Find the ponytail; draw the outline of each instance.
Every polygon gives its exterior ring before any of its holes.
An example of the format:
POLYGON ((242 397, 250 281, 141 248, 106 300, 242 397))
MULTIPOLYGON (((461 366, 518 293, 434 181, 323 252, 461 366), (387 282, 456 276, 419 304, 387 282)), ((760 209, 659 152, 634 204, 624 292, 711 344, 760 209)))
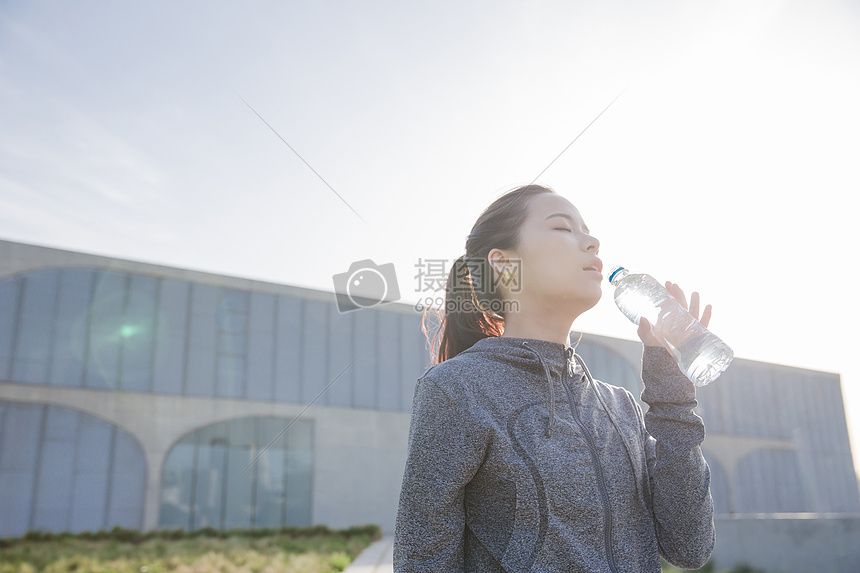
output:
POLYGON ((445 308, 433 312, 439 322, 432 339, 427 322, 428 310, 423 313, 422 329, 430 344, 431 359, 434 364, 442 362, 457 355, 483 338, 503 335, 505 322, 501 294, 495 286, 493 271, 488 260, 488 252, 494 248, 505 250, 516 248, 519 243, 519 231, 528 214, 527 203, 532 196, 543 193, 555 193, 552 189, 538 185, 529 185, 513 189, 494 201, 479 217, 467 239, 466 254, 457 259, 450 270, 446 286, 445 308))
POLYGON ((435 362, 442 362, 471 346, 480 339, 492 336, 500 336, 504 330, 504 318, 490 310, 491 298, 487 296, 487 289, 484 284, 492 280, 492 276, 485 276, 482 261, 469 260, 465 255, 457 259, 450 270, 446 286, 445 306, 441 313, 440 327, 436 332, 430 348, 436 349, 438 340, 438 349, 435 362))

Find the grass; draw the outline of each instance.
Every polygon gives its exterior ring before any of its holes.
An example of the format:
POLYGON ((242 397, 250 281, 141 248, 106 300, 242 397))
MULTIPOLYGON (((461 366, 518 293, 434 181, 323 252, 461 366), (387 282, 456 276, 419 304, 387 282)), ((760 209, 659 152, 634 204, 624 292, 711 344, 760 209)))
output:
POLYGON ((179 530, 161 530, 144 533, 117 528, 110 531, 55 534, 32 532, 21 538, 0 539, 0 573, 70 572, 117 573, 207 572, 230 573, 336 573, 344 570, 363 549, 381 536, 380 528, 371 525, 343 530, 331 530, 325 527, 218 531, 211 528, 189 532, 179 530))

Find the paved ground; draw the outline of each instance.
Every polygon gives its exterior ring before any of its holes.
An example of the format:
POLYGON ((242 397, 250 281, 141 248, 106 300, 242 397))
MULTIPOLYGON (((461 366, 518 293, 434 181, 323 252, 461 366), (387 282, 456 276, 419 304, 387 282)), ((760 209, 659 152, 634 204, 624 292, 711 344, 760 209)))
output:
POLYGON ((375 542, 359 555, 356 559, 343 573, 393 573, 393 537, 384 537, 379 541, 375 542))

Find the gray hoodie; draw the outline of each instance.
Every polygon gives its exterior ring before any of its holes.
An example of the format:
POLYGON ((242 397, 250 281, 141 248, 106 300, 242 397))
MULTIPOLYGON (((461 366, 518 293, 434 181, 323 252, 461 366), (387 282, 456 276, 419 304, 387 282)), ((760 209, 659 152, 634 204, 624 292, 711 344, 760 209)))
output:
POLYGON ((643 400, 650 406, 645 416, 629 391, 593 379, 580 356, 560 343, 511 337, 484 338, 456 356, 428 369, 418 380, 414 396, 407 458, 395 528, 394 569, 399 572, 660 572, 659 555, 676 566, 693 569, 706 564, 715 542, 709 469, 699 447, 705 436, 703 420, 692 411, 697 404, 694 386, 679 369, 672 355, 661 347, 643 347, 643 400))

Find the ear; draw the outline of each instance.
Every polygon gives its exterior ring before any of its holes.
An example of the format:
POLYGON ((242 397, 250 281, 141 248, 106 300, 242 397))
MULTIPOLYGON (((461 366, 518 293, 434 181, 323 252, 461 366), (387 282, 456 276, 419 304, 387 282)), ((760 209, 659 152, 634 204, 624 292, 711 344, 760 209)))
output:
POLYGON ((506 268, 510 266, 511 262, 511 252, 495 248, 490 250, 487 256, 490 266, 497 275, 503 273, 506 268))

